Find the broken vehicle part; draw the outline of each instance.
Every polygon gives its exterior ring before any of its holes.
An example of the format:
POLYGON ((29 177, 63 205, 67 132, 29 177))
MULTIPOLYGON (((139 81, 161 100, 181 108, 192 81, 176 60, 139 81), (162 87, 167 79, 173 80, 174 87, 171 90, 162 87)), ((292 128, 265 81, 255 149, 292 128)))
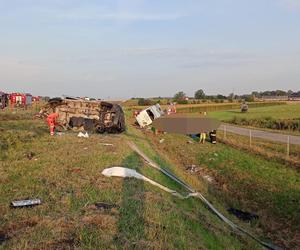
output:
POLYGON ((25 200, 13 201, 11 202, 11 206, 15 208, 20 207, 29 207, 39 205, 41 204, 41 200, 39 199, 33 199, 29 200, 25 200))
POLYGON ((102 173, 104 176, 111 177, 133 178, 138 178, 136 179, 142 180, 148 182, 153 185, 156 186, 165 191, 172 194, 173 195, 183 199, 184 198, 186 198, 180 194, 179 193, 164 186, 140 174, 135 170, 127 168, 121 167, 111 167, 113 168, 108 168, 103 170, 102 173))
POLYGON ((89 137, 88 133, 85 133, 79 132, 79 135, 78 133, 77 137, 84 138, 89 138, 89 137))
POLYGON ((136 117, 136 121, 138 122, 139 126, 143 128, 144 127, 149 126, 153 121, 154 120, 164 115, 164 113, 161 108, 159 104, 158 103, 154 105, 149 107, 148 108, 141 111, 136 117))
POLYGON ((98 209, 110 210, 110 209, 114 208, 118 208, 119 206, 115 204, 110 204, 102 202, 97 202, 99 203, 95 203, 95 207, 98 209))
POLYGON ((94 131, 100 133, 108 132, 109 133, 120 133, 125 131, 125 118, 124 113, 120 105, 106 102, 102 101, 92 100, 87 100, 72 98, 54 98, 50 99, 46 105, 42 108, 39 114, 40 117, 46 117, 52 113, 57 113, 58 117, 56 121, 56 129, 64 130, 71 129, 77 131, 94 131))
POLYGON ((235 215, 238 219, 249 222, 255 220, 256 220, 260 217, 258 215, 251 213, 240 210, 233 208, 229 208, 227 211, 231 214, 235 215))

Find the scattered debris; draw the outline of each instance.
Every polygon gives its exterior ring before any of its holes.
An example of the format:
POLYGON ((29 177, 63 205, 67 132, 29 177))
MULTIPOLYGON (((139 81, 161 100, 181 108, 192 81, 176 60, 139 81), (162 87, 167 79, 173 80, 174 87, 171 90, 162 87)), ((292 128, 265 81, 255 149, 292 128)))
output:
POLYGON ((26 154, 26 157, 30 160, 32 160, 35 155, 35 153, 34 152, 30 152, 26 154))
POLYGON ((89 136, 87 132, 85 134, 81 132, 79 132, 78 137, 83 138, 89 138, 89 136))
POLYGON ((159 143, 162 144, 165 140, 166 139, 163 139, 159 140, 159 143))
POLYGON ((24 207, 30 207, 34 206, 39 205, 41 204, 41 200, 39 199, 32 199, 30 200, 25 200, 13 201, 12 200, 11 205, 13 208, 24 207))
POLYGON ((208 175, 202 175, 202 177, 206 180, 211 183, 212 182, 215 180, 210 176, 208 175))
POLYGON ((219 155, 217 153, 213 153, 215 154, 213 155, 217 157, 219 155))
POLYGON ((57 137, 58 136, 62 136, 66 134, 62 132, 61 132, 56 132, 57 137))
POLYGON ((190 140, 188 140, 187 143, 190 144, 194 144, 194 142, 190 140))
POLYGON ((109 143, 100 143, 101 145, 106 146, 113 146, 113 144, 109 143))
POLYGON ((204 169, 195 165, 190 165, 186 167, 186 170, 193 174, 199 173, 200 176, 207 181, 211 183, 214 181, 213 177, 210 176, 202 172, 203 171, 200 171, 204 169))
POLYGON ((96 203, 95 202, 95 206, 97 209, 110 210, 113 208, 119 208, 119 206, 115 204, 111 204, 100 202, 96 203))
POLYGON ((235 215, 238 218, 243 221, 251 222, 251 221, 259 219, 259 216, 255 214, 247 212, 242 211, 234 208, 229 208, 227 211, 231 214, 235 215))
MULTIPOLYGON (((157 169, 185 188, 190 192, 186 197, 182 197, 180 198, 185 198, 194 197, 198 198, 211 209, 212 212, 216 215, 224 222, 232 228, 238 233, 243 233, 243 234, 248 236, 256 241, 260 244, 268 249, 280 250, 283 249, 279 247, 267 242, 265 242, 261 240, 251 233, 246 230, 235 224, 227 218, 214 207, 203 195, 195 190, 187 184, 171 173, 166 170, 162 168, 150 159, 142 152, 139 149, 133 142, 129 142, 128 145, 144 159, 147 163, 147 164, 156 169, 157 169)), ((105 175, 103 172, 102 173, 105 175)))
POLYGON ((190 165, 186 167, 186 171, 187 170, 192 173, 195 173, 199 171, 198 167, 195 165, 190 165))
POLYGON ((85 150, 86 150, 89 148, 87 147, 82 148, 85 150))

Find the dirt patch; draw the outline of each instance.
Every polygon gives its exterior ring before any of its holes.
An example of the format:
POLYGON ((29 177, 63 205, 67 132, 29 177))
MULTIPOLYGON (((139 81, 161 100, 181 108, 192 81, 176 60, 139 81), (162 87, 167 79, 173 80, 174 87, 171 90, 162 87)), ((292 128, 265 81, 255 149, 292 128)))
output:
MULTIPOLYGON (((24 232, 28 229, 34 227, 38 224, 39 220, 39 218, 38 217, 34 217, 30 219, 19 220, 18 222, 11 222, 6 225, 2 228, 0 230, 0 236, 2 236, 3 242, 15 236, 24 232)), ((1 243, 1 239, 0 241, 1 243)))

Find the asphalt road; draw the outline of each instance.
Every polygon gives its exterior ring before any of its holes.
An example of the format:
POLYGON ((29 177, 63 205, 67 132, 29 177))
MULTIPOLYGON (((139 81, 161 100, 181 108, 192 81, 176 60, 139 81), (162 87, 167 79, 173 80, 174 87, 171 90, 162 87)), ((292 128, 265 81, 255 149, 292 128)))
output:
MULTIPOLYGON (((256 129, 251 129, 251 134, 253 138, 259 138, 269 140, 276 142, 288 143, 287 142, 289 136, 289 140, 290 144, 293 144, 300 145, 300 136, 286 135, 287 134, 274 133, 256 129)), ((239 134, 237 135, 249 136, 250 132, 250 129, 231 125, 229 124, 221 124, 220 128, 219 129, 223 131, 224 131, 224 127, 226 126, 226 131, 232 133, 239 134)))

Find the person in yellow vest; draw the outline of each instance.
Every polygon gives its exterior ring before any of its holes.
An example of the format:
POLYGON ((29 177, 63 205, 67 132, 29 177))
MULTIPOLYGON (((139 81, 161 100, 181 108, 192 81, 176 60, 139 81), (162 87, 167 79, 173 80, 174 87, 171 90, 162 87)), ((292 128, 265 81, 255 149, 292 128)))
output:
POLYGON ((206 133, 204 132, 200 132, 200 143, 204 144, 204 143, 206 139, 206 133))

